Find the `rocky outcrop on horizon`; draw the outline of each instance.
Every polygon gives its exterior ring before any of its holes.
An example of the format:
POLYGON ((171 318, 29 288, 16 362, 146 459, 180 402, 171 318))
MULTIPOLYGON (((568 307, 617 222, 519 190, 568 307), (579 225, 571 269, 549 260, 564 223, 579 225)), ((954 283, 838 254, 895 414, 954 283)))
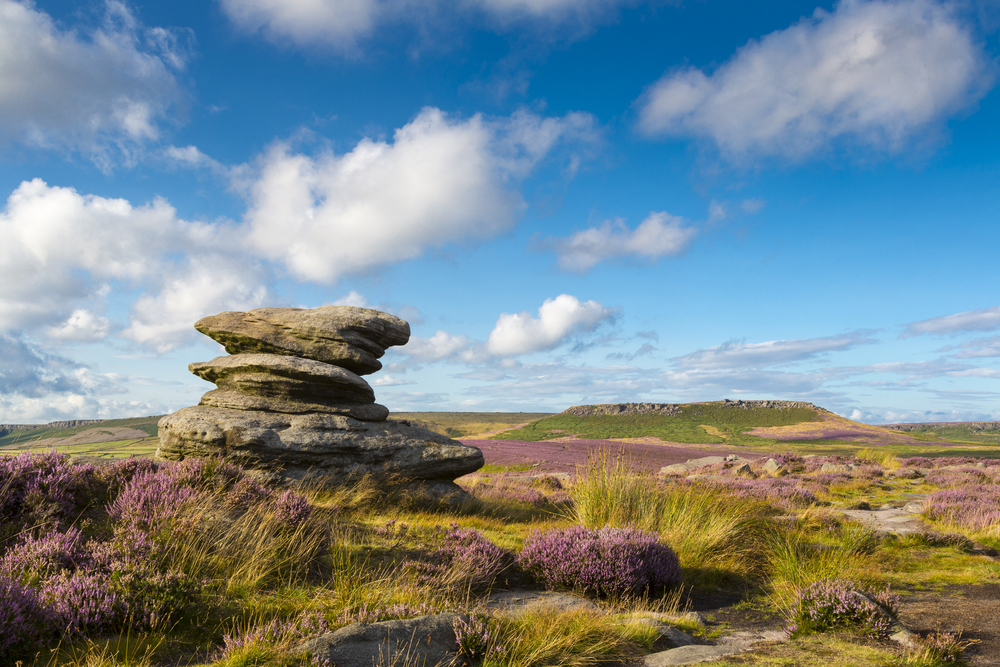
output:
POLYGON ((383 481, 419 487, 419 491, 438 497, 462 493, 452 480, 480 468, 485 463, 480 450, 405 422, 387 420, 389 409, 375 402, 374 390, 360 375, 376 372, 386 348, 408 342, 410 325, 401 319, 375 310, 351 307, 328 306, 315 309, 264 308, 246 312, 226 312, 199 320, 194 327, 223 345, 231 355, 189 365, 190 372, 217 385, 203 396, 198 406, 186 408, 160 419, 158 457, 177 461, 189 456, 222 456, 267 483, 279 485, 302 482, 339 486, 366 475, 383 481))
MULTIPOLYGON (((613 404, 604 404, 573 406, 563 411, 563 414, 572 414, 578 416, 592 416, 646 414, 655 414, 667 416, 675 416, 680 415, 682 406, 695 404, 663 403, 617 403, 613 404)), ((808 402, 775 400, 735 400, 723 399, 721 402, 724 407, 734 407, 740 409, 789 409, 796 408, 819 409, 813 404, 808 402)))

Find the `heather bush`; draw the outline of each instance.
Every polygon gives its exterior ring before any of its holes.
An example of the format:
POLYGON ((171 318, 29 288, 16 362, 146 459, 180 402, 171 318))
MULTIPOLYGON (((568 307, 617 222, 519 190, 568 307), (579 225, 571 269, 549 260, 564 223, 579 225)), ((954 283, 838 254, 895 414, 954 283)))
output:
POLYGON ((294 529, 308 519, 312 513, 312 509, 307 499, 300 494, 292 490, 286 490, 274 498, 274 519, 280 524, 290 529, 294 529))
POLYGON ((808 489, 800 487, 795 479, 767 477, 759 479, 748 479, 737 477, 724 480, 714 481, 710 485, 736 498, 768 503, 790 509, 810 507, 820 502, 814 493, 808 489))
POLYGON ((454 628, 459 653, 468 659, 479 663, 488 658, 502 658, 508 651, 507 647, 502 643, 501 626, 495 618, 489 615, 480 613, 474 613, 465 619, 460 616, 455 619, 454 628))
POLYGON ((897 614, 899 599, 887 589, 879 592, 865 592, 852 582, 847 580, 826 579, 812 584, 801 591, 791 613, 792 622, 788 629, 792 637, 811 633, 842 629, 855 631, 867 636, 878 639, 886 637, 892 624, 890 614, 897 614))
POLYGON ((417 583, 440 590, 465 592, 486 589, 493 585, 497 577, 514 562, 513 554, 497 546, 475 529, 460 527, 453 522, 447 531, 438 525, 431 529, 412 529, 406 525, 391 521, 379 532, 387 538, 395 540, 396 548, 407 541, 421 548, 401 565, 414 578, 417 583))
POLYGON ((115 538, 123 544, 146 545, 148 538, 154 541, 166 539, 174 521, 178 518, 187 503, 197 497, 194 489, 180 484, 169 472, 169 467, 154 471, 137 473, 122 489, 119 495, 108 508, 108 515, 115 523, 115 538))
POLYGON ((37 537, 30 533, 24 533, 21 537, 0 559, 0 573, 20 580, 27 585, 37 585, 41 581, 64 571, 73 571, 90 563, 91 557, 84 545, 81 532, 75 528, 69 528, 65 532, 53 531, 37 537))
POLYGON ((658 590, 678 585, 682 578, 677 556, 670 547, 660 542, 656 534, 632 528, 603 528, 592 530, 579 525, 564 530, 536 531, 529 535, 518 558, 518 564, 549 588, 568 588, 601 596, 620 596, 658 590))
POLYGON ((50 626, 53 614, 42 605, 36 591, 0 573, 0 656, 6 655, 13 657, 21 653, 26 653, 37 646, 47 632, 51 634, 50 626))
POLYGON ((69 457, 53 451, 43 454, 23 453, 13 456, 0 456, 0 512, 1 539, 26 526, 47 525, 63 525, 75 519, 85 505, 95 482, 94 466, 75 466, 69 463, 69 457))
POLYGON ((112 630, 120 624, 122 619, 122 604, 116 592, 110 589, 107 578, 97 573, 78 571, 73 573, 63 572, 42 582, 40 593, 46 607, 53 613, 56 626, 60 631, 85 634, 112 630))
POLYGON ((926 499, 924 507, 924 516, 932 521, 991 537, 1000 536, 1000 486, 994 485, 968 486, 937 491, 926 499))
POLYGON ((245 511, 258 504, 263 503, 271 498, 272 492, 261 485, 255 480, 249 477, 243 477, 234 484, 224 496, 224 503, 228 510, 245 511))

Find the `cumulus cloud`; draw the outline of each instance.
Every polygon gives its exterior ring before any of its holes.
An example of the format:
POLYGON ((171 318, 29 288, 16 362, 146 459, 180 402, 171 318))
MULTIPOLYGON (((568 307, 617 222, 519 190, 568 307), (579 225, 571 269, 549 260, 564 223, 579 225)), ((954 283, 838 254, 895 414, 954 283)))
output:
POLYGON ((411 359, 422 362, 433 362, 460 357, 475 349, 480 344, 464 335, 454 335, 439 329, 433 336, 429 337, 412 336, 406 345, 396 349, 397 351, 408 355, 411 359))
POLYGON ((823 354, 842 351, 861 345, 876 343, 871 331, 858 331, 831 337, 769 341, 758 343, 746 343, 733 341, 714 347, 702 349, 674 359, 675 366, 682 368, 715 369, 759 368, 813 359, 823 354))
POLYGON ((594 299, 583 302, 571 295, 563 294, 553 299, 547 299, 538 310, 538 318, 525 311, 516 314, 502 313, 489 336, 486 344, 488 352, 500 356, 511 356, 553 349, 576 334, 592 331, 602 324, 614 320, 619 312, 615 309, 605 307, 594 299))
POLYGON ((689 67, 667 73, 648 90, 640 102, 640 129, 651 135, 695 136, 711 139, 723 153, 733 156, 755 154, 802 158, 840 139, 890 151, 902 150, 910 138, 938 130, 946 118, 971 106, 992 86, 993 69, 985 52, 948 6, 929 0, 892 0, 880 1, 842 0, 831 13, 818 8, 812 17, 745 45, 710 75, 689 67))
POLYGON ((293 154, 287 144, 278 144, 261 158, 248 193, 252 202, 246 216, 250 245, 262 256, 283 262, 298 279, 331 282, 346 274, 369 271, 381 265, 419 257, 426 249, 452 242, 491 237, 513 226, 525 205, 513 185, 536 165, 560 138, 581 136, 593 124, 590 115, 572 114, 560 119, 542 119, 524 111, 494 122, 477 115, 467 120, 451 120, 439 109, 426 108, 409 124, 397 130, 392 143, 365 139, 344 156, 293 154))
POLYGON ((35 397, 64 392, 83 392, 85 388, 79 373, 86 370, 83 366, 63 357, 45 353, 22 338, 0 332, 0 359, 4 360, 0 368, 0 394, 15 394, 28 397, 35 397))
POLYGON ((224 225, 190 222, 179 219, 174 209, 162 198, 137 208, 125 200, 79 194, 71 188, 53 187, 37 179, 20 184, 0 212, 0 270, 8 278, 0 282, 0 330, 16 330, 47 325, 48 334, 57 339, 92 340, 107 335, 109 324, 82 304, 107 302, 115 286, 145 290, 134 305, 130 326, 123 332, 128 338, 166 350, 194 335, 191 325, 199 317, 224 309, 237 309, 262 305, 266 276, 256 262, 241 255, 238 234, 224 225))
POLYGON ((159 124, 184 97, 174 73, 185 65, 187 34, 161 28, 143 29, 122 2, 107 1, 104 24, 94 29, 59 29, 48 14, 34 8, 33 3, 0 0, 0 138, 46 147, 67 148, 91 152, 102 166, 110 164, 109 149, 116 146, 128 152, 136 145, 159 137, 159 124))
POLYGON ((332 305, 339 306, 368 307, 368 300, 363 295, 353 290, 346 295, 334 301, 332 305))
POLYGON ((685 224, 683 219, 664 212, 652 212, 637 228, 631 230, 623 220, 605 221, 601 226, 585 229, 565 238, 551 238, 542 242, 542 246, 554 249, 560 268, 573 271, 586 271, 602 261, 619 258, 636 257, 652 261, 665 256, 678 255, 686 249, 697 233, 696 229, 685 224))
POLYGON ((908 337, 929 334, 941 335, 969 331, 992 331, 1000 328, 1000 306, 962 312, 950 315, 932 318, 907 324, 901 337, 908 337))
POLYGON ((483 15, 490 24, 502 27, 521 20, 548 26, 570 22, 578 26, 585 26, 601 18, 620 5, 634 4, 634 0, 466 0, 456 3, 426 2, 413 3, 407 0, 221 0, 223 12, 238 28, 251 33, 259 32, 272 41, 303 46, 316 45, 350 53, 357 51, 359 43, 371 35, 382 25, 394 23, 410 23, 425 28, 439 18, 460 16, 474 20, 477 15, 483 15))
POLYGON ((47 334, 49 338, 62 341, 93 342, 106 338, 112 325, 108 319, 85 309, 76 309, 65 322, 47 329, 47 334))

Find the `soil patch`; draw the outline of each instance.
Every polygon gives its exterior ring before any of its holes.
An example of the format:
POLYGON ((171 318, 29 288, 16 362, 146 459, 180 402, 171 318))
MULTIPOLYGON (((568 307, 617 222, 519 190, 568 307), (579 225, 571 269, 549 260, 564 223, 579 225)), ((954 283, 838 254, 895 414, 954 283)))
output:
POLYGON ((984 584, 980 585, 948 585, 936 591, 918 591, 903 595, 900 604, 900 619, 910 630, 924 634, 934 631, 962 633, 962 639, 975 640, 981 642, 965 650, 966 660, 971 667, 1000 667, 1000 584, 984 584))

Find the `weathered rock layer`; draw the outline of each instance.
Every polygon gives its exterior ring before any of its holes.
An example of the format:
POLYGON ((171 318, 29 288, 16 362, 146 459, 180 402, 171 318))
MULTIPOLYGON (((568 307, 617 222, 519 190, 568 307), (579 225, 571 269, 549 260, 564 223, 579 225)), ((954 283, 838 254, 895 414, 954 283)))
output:
POLYGON ((177 460, 190 456, 221 456, 242 466, 265 481, 279 485, 297 482, 339 485, 364 476, 400 483, 417 482, 433 495, 460 491, 451 480, 478 469, 484 463, 481 451, 435 433, 400 422, 388 421, 388 409, 376 403, 372 387, 358 374, 375 372, 387 347, 407 343, 410 327, 404 320, 373 310, 348 307, 326 307, 317 309, 266 308, 243 313, 229 312, 199 320, 195 328, 223 344, 232 355, 189 365, 193 374, 215 383, 218 388, 205 394, 198 406, 183 409, 160 420, 158 457, 177 460))

